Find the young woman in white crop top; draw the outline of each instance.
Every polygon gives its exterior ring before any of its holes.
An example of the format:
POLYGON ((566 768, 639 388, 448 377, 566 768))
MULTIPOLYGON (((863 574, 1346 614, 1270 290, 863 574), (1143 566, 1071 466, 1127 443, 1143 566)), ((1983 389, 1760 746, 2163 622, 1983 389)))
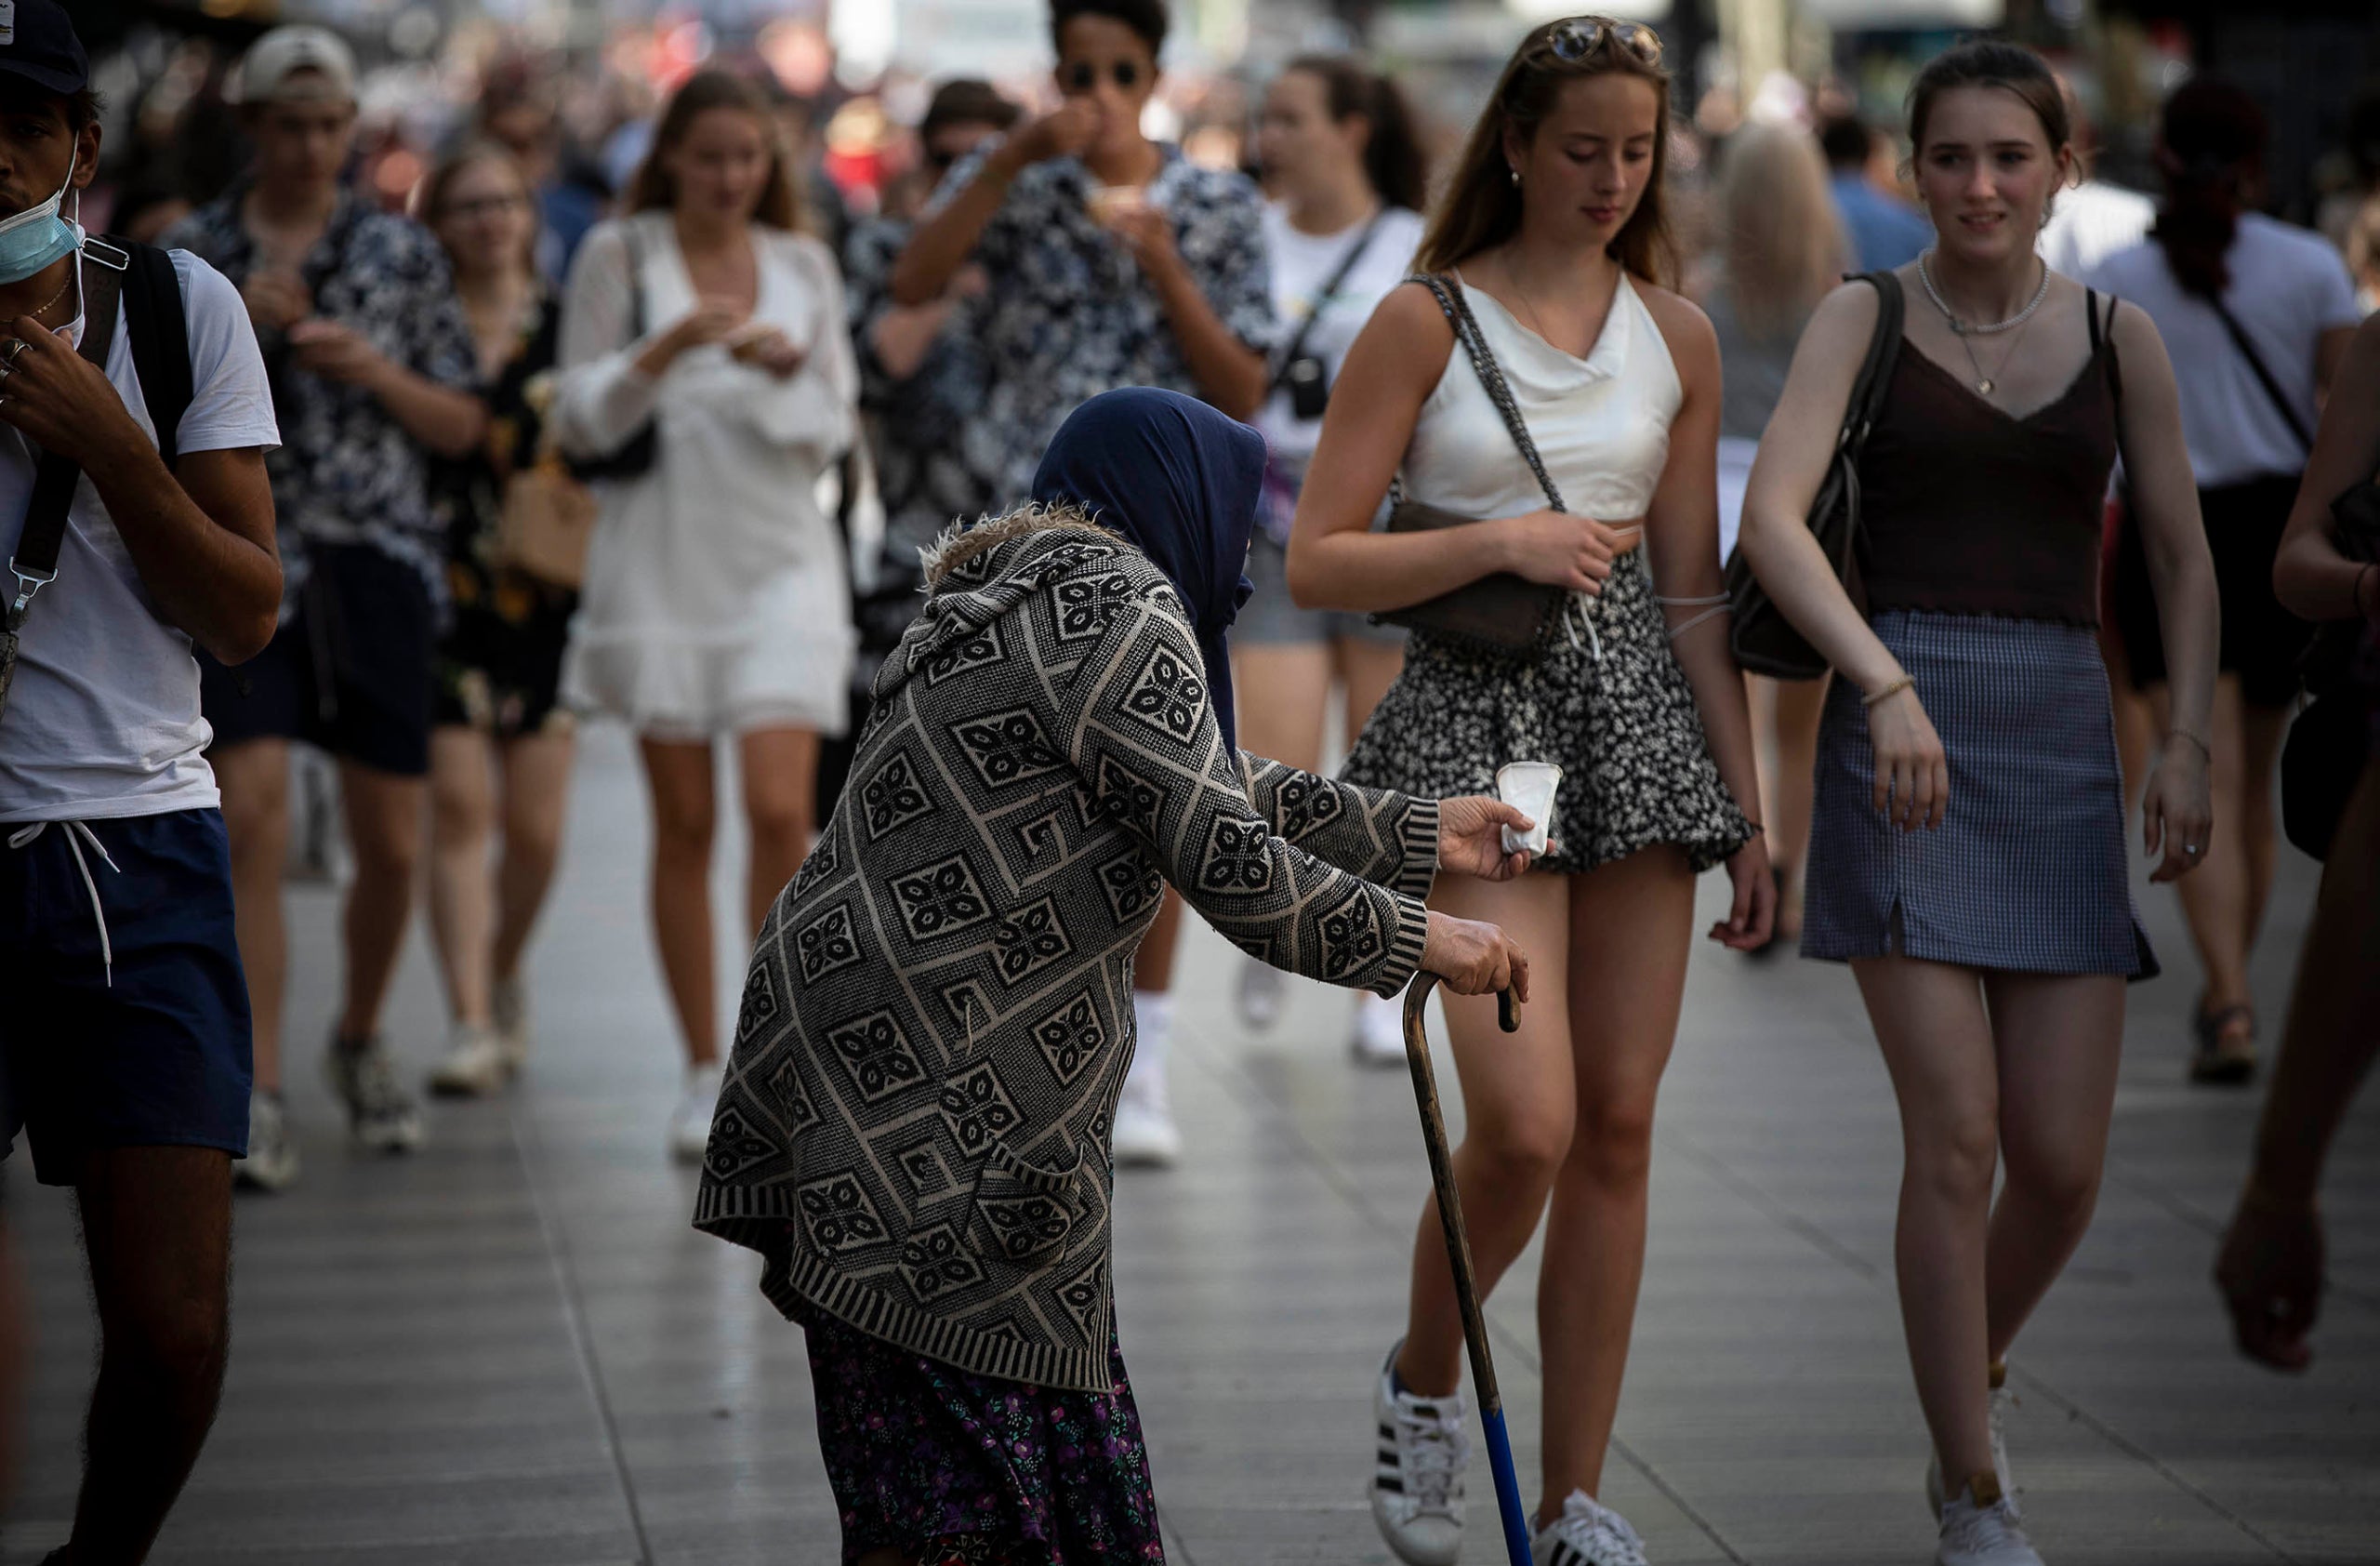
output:
MULTIPOLYGON (((1645 1559, 1633 1530, 1597 1500, 1642 1275, 1651 1113, 1682 1006, 1697 873, 1724 861, 1736 887, 1732 910, 1712 936, 1738 949, 1765 942, 1775 897, 1760 831, 1737 804, 1757 797, 1743 680, 1728 651, 1718 552, 1715 460, 1721 368, 1710 323, 1655 279, 1668 269, 1661 188, 1669 90, 1658 37, 1638 24, 1582 17, 1537 28, 1507 65, 1425 238, 1420 263, 1459 286, 1567 510, 1549 502, 1430 289, 1417 284, 1389 294, 1352 349, 1329 408, 1291 533, 1288 581, 1306 606, 1378 612, 1404 608, 1503 570, 1570 591, 1567 630, 1541 657, 1498 656, 1416 628, 1403 674, 1377 709, 1344 771, 1351 781, 1443 793, 1446 779, 1483 792, 1508 761, 1551 761, 1565 768, 1542 870, 1501 887, 1443 894, 1448 910, 1500 922, 1552 978, 1513 1038, 1498 1033, 1492 1005, 1450 1000, 1447 1013, 1469 1122, 1456 1162, 1480 1285, 1490 1289, 1525 1246, 1552 1199, 1538 1300, 1546 1384, 1538 1559, 1622 1566, 1645 1559), (1400 470, 1407 497, 1480 522, 1415 535, 1370 532, 1373 511, 1400 470)), ((1461 1529, 1461 1326, 1435 1214, 1424 1213, 1415 1252, 1408 1332, 1380 1376, 1373 1515, 1394 1550, 1416 1565, 1454 1560, 1461 1529)))

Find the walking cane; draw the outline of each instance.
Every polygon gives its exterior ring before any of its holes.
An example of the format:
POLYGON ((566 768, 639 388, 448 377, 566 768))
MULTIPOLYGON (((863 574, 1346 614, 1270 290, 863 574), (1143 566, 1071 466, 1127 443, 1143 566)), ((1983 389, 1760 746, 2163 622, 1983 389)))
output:
MULTIPOLYGON (((1528 1522, 1522 1505, 1501 1402, 1479 1302, 1469 1246, 1423 1025, 1425 1002, 1440 977, 1422 972, 1415 976, 1406 994, 1403 1015, 1404 1036, 1477 1398, 1510 1566, 1532 1566, 1528 1522)), ((1499 1017, 1503 1032, 1516 1032, 1518 1022, 1515 1000, 1509 989, 1499 994, 1499 1017)))

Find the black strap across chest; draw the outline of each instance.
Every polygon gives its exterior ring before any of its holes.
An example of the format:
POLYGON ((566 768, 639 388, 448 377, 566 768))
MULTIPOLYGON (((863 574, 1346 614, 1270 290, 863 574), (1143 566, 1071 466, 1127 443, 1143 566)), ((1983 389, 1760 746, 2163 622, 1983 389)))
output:
MULTIPOLYGON (((60 454, 45 451, 40 457, 23 529, 9 565, 19 584, 7 614, 11 627, 20 623, 33 593, 54 577, 72 501, 81 473, 77 465, 60 454)), ((81 257, 85 327, 78 352, 104 373, 114 334, 125 273, 109 265, 81 257)), ((0 379, 0 398, 6 395, 6 382, 0 379)))

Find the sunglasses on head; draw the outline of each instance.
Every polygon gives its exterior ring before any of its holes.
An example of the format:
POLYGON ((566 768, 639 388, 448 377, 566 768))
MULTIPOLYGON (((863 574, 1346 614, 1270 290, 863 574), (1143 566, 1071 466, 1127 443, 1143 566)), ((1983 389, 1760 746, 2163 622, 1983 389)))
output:
POLYGON ((1658 67, 1662 61, 1663 48, 1659 33, 1643 23, 1597 16, 1585 16, 1564 20, 1553 24, 1540 43, 1539 50, 1568 63, 1583 62, 1606 46, 1623 48, 1647 67, 1658 67))
MULTIPOLYGON (((1095 89, 1099 80, 1099 68, 1091 61, 1078 61, 1066 68, 1064 80, 1067 90, 1073 93, 1087 93, 1095 89)), ((1139 85, 1142 73, 1137 61, 1119 59, 1109 65, 1109 74, 1116 86, 1128 90, 1139 85)))

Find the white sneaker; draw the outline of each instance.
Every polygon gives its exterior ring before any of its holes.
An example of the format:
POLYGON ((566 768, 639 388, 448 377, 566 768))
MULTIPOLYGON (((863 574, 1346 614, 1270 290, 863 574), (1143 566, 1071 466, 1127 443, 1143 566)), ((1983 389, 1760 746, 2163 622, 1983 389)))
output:
POLYGON ((2013 1503, 1997 1493, 1985 1497, 1977 1493, 1990 1483, 1980 1475, 1969 1490, 1945 1506, 1941 1514, 1936 1566, 2044 1566, 2019 1524, 2013 1503))
POLYGON ((1365 991, 1357 995, 1351 1042, 1351 1053, 1357 1065, 1383 1068, 1405 1067, 1408 1061, 1403 1033, 1402 1001, 1386 1000, 1365 991))
POLYGON ((530 1005, 526 985, 517 977, 496 981, 492 989, 491 1006, 493 1026, 498 1048, 508 1072, 517 1074, 526 1066, 531 1045, 530 1005))
MULTIPOLYGON (((2007 1454, 2005 1430, 2006 1415, 2016 1400, 2003 1383, 1990 1387, 1989 1410, 1990 1447, 1995 1479, 2001 1494, 2006 1500, 2012 1517, 2021 1517, 2007 1454)), ((1931 1516, 1939 1517, 1948 1500, 1938 1453, 1930 1458, 1925 1479, 1925 1491, 1931 1516)))
POLYGON ((457 1024, 452 1032, 447 1054, 430 1072, 429 1082, 432 1093, 453 1096, 487 1096, 501 1091, 510 1074, 496 1036, 492 1029, 471 1024, 457 1024))
POLYGON ((270 1192, 284 1190, 295 1181, 299 1170, 299 1154, 289 1135, 284 1108, 277 1095, 260 1089, 252 1091, 246 1156, 233 1161, 234 1179, 240 1185, 270 1192))
POLYGON ((372 1151, 390 1153, 411 1152, 422 1144, 425 1133, 418 1104, 402 1085, 383 1039, 377 1033, 360 1046, 351 1048, 335 1034, 324 1057, 324 1074, 334 1093, 348 1111, 351 1132, 359 1144, 372 1151))
POLYGON ((1285 979, 1281 970, 1253 958, 1244 958, 1242 962, 1237 986, 1237 1007, 1241 1021, 1250 1031, 1268 1032, 1277 1025, 1284 1006, 1285 979))
POLYGON ((1561 1516, 1544 1525, 1531 1542, 1533 1566, 1648 1566, 1641 1538, 1624 1518, 1579 1490, 1567 1496, 1561 1516))
POLYGON ((1118 1166, 1168 1168, 1178 1161, 1182 1148, 1182 1135, 1170 1108, 1169 1087, 1162 1068, 1136 1060, 1122 1088, 1114 1116, 1111 1142, 1114 1160, 1118 1166))
POLYGON ((681 1163, 699 1163, 704 1160, 723 1082, 723 1067, 716 1063, 690 1068, 679 1100, 669 1120, 668 1142, 671 1158, 681 1163))
POLYGON ((1395 1390, 1391 1370, 1401 1342, 1383 1366, 1376 1384, 1377 1466, 1367 1489, 1375 1523, 1393 1552, 1409 1566, 1452 1566, 1459 1559, 1464 1518, 1463 1475, 1469 1453, 1465 1402, 1460 1392, 1435 1399, 1395 1390))

